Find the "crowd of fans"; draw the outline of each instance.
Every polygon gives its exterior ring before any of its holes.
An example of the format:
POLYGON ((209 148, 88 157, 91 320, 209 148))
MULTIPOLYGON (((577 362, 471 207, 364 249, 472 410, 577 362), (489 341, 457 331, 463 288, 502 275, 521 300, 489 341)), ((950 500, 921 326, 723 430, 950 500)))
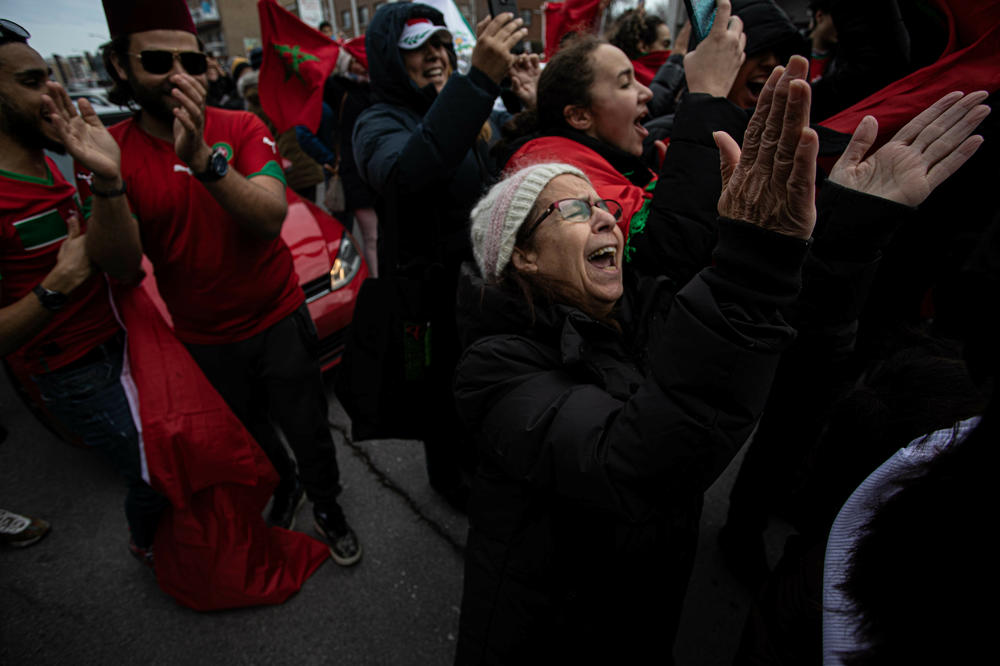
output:
MULTIPOLYGON (((168 482, 146 467, 162 446, 196 457, 199 433, 235 427, 262 454, 251 484, 272 497, 267 523, 290 530, 306 496, 313 502, 315 527, 339 565, 355 565, 363 550, 338 503, 339 473, 315 351, 315 335, 281 230, 287 186, 310 200, 335 176, 345 196, 325 198, 330 211, 358 229, 375 288, 360 293, 355 326, 382 327, 385 356, 400 348, 399 368, 374 367, 349 343, 337 391, 360 430, 364 400, 380 400, 379 382, 391 382, 408 403, 402 430, 424 442, 429 485, 470 519, 456 663, 668 663, 695 554, 703 494, 749 440, 719 544, 729 567, 754 595, 736 663, 944 663, 970 661, 986 649, 987 616, 976 611, 969 592, 990 577, 986 494, 997 448, 996 337, 1000 330, 1000 209, 987 188, 997 177, 995 87, 968 88, 955 70, 932 99, 907 88, 889 105, 865 102, 936 62, 934 50, 959 48, 949 2, 927 2, 923 12, 895 1, 815 0, 804 33, 773 0, 718 0, 713 26, 698 44, 639 7, 614 18, 604 35, 578 24, 547 63, 517 47, 528 35, 522 19, 507 13, 481 20, 469 62, 460 64, 442 13, 415 1, 384 4, 367 27, 364 62, 344 49, 324 86, 321 122, 277 134, 260 105, 260 50, 225 67, 203 53, 185 4, 106 1, 113 101, 135 105, 137 116, 106 131, 85 101, 76 110, 16 24, 3 20, 0 47, 0 350, 26 365, 48 409, 113 464, 128 482, 129 547, 179 599, 188 599, 171 566, 184 545, 169 535, 190 498, 174 486, 225 486, 237 454, 222 450, 196 481, 168 482), (178 404, 144 402, 142 339, 128 323, 143 252, 150 258, 180 344, 174 351, 221 396, 210 420, 176 419, 166 434, 147 424, 177 414, 178 404), (777 567, 769 568, 761 535, 775 513, 795 527, 777 567), (66 151, 76 160, 77 187, 63 180, 42 149, 66 151)), ((7 545, 31 545, 48 531, 45 522, 0 510, 0 536, 7 545)), ((262 506, 235 494, 206 504, 256 526, 262 506)), ((282 546, 303 580, 318 565, 311 540, 282 546)), ((203 608, 274 602, 285 598, 228 589, 203 608)), ((254 539, 270 548, 277 537, 261 523, 254 539)), ((986 19, 969 40, 996 38, 986 19)))

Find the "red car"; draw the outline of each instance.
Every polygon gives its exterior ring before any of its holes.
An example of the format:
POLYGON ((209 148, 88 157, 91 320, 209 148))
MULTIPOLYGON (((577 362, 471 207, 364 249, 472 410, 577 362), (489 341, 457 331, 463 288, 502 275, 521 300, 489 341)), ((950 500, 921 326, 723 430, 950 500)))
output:
MULTIPOLYGON (((324 372, 339 364, 344 348, 346 330, 352 319, 355 302, 362 283, 368 276, 368 269, 356 240, 341 223, 314 204, 300 197, 287 188, 288 210, 281 234, 292 253, 295 268, 318 334, 321 367, 324 372)), ((44 423, 66 440, 67 434, 43 407, 35 386, 25 369, 12 357, 3 361, 12 384, 31 411, 44 423)), ((151 265, 144 256, 143 265, 147 277, 142 284, 168 323, 171 319, 157 289, 151 265)))

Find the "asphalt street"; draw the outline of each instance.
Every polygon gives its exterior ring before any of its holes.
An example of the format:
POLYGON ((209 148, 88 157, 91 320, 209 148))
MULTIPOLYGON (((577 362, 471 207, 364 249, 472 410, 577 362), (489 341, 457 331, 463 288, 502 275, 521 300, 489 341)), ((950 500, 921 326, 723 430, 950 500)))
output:
MULTIPOLYGON (((57 440, 24 408, 4 378, 0 380, 0 421, 11 433, 0 446, 0 507, 49 519, 54 528, 42 542, 24 549, 0 548, 0 664, 231 664, 446 665, 453 659, 458 625, 466 520, 436 497, 427 484, 421 443, 396 439, 337 444, 344 484, 343 505, 365 548, 364 558, 356 567, 345 569, 327 560, 292 599, 280 605, 200 614, 180 606, 158 588, 153 574, 126 553, 127 533, 122 507, 123 493, 116 476, 97 455, 57 440)), ((680 665, 711 666, 731 663, 748 606, 748 597, 722 566, 714 545, 735 470, 734 463, 707 495, 699 560, 688 595, 676 653, 680 665)), ((330 389, 331 425, 338 432, 347 419, 330 389)), ((310 525, 308 503, 299 513, 300 530, 310 525)))

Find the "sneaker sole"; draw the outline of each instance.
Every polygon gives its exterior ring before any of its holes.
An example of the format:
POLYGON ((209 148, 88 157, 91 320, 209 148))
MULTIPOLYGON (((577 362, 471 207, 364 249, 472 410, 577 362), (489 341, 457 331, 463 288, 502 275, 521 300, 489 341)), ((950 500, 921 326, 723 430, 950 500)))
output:
MULTIPOLYGON (((335 552, 332 546, 328 544, 328 547, 331 557, 335 563, 341 566, 351 566, 357 563, 361 559, 363 552, 363 547, 359 544, 358 551, 355 556, 348 558, 343 558, 335 552)), ((326 537, 325 534, 318 524, 314 522, 314 529, 325 541, 326 537)))

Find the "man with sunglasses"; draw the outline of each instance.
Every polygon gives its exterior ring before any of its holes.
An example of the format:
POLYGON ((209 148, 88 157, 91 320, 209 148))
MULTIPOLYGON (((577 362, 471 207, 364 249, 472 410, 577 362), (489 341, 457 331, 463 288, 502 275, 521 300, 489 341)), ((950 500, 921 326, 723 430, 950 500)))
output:
POLYGON ((81 225, 82 214, 77 193, 43 151, 68 152, 91 171, 94 197, 90 221, 97 223, 130 216, 124 198, 113 193, 122 186, 118 148, 86 100, 80 102, 82 117, 60 85, 49 80, 49 68, 39 54, 26 44, 30 34, 18 24, 0 18, 0 353, 30 373, 48 410, 89 446, 102 452, 129 485, 124 508, 131 533, 130 550, 140 560, 151 563, 151 549, 158 522, 167 501, 144 481, 141 469, 140 439, 120 378, 123 366, 123 333, 112 310, 106 282, 92 267, 81 225))
POLYGON ((267 454, 281 478, 269 516, 271 523, 290 528, 306 493, 314 503, 315 528, 327 539, 334 560, 345 567, 360 560, 361 548, 338 503, 339 471, 327 414, 328 406, 316 356, 316 335, 288 248, 278 235, 286 213, 285 184, 273 141, 263 123, 252 114, 205 107, 207 63, 186 4, 180 0, 103 0, 112 40, 103 57, 116 85, 111 95, 119 103, 135 103, 141 108, 134 117, 109 129, 121 148, 123 174, 134 219, 91 225, 87 248, 98 263, 114 276, 128 281, 138 274, 143 250, 154 265, 159 290, 173 318, 175 332, 202 370, 267 454), (298 475, 271 422, 280 427, 299 461, 298 475))

